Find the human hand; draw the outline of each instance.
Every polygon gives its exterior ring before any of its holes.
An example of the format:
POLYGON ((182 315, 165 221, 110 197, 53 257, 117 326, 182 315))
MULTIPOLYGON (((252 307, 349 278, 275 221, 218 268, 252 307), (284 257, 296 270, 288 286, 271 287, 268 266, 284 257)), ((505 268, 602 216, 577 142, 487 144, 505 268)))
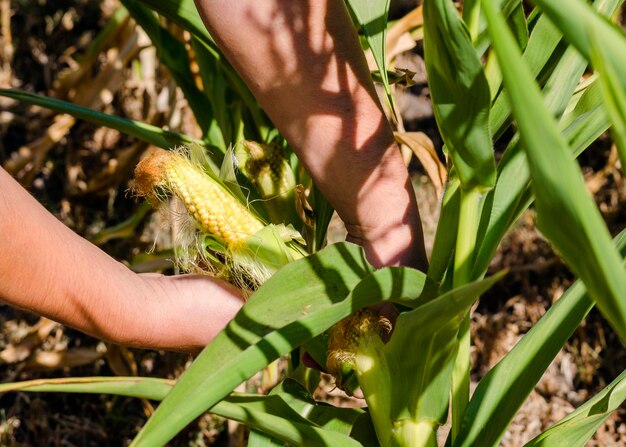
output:
POLYGON ((122 327, 118 329, 122 344, 140 347, 188 352, 196 354, 210 342, 228 323, 236 314, 244 303, 243 294, 239 289, 221 280, 204 275, 192 274, 171 276, 149 273, 138 275, 141 285, 138 293, 145 295, 142 300, 148 301, 144 307, 130 307, 129 312, 137 312, 136 319, 142 322, 140 331, 122 327))

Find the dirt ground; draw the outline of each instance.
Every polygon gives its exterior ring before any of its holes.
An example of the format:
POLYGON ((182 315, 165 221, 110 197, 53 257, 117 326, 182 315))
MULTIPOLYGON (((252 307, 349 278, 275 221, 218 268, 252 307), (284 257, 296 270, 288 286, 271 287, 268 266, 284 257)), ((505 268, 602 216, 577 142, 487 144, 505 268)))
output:
MULTIPOLYGON (((93 108, 193 134, 198 134, 184 100, 166 71, 154 63, 155 55, 145 37, 129 22, 105 49, 90 58, 87 51, 98 31, 102 29, 117 7, 116 1, 68 0, 45 2, 0 0, 0 87, 15 87, 77 102, 93 108)), ((73 230, 137 271, 173 271, 163 239, 150 254, 160 221, 128 193, 131 170, 147 145, 112 131, 0 97, 0 162, 50 211, 73 230)), ((510 269, 510 276, 482 297, 472 317, 474 384, 502 358, 573 282, 573 276, 535 227, 533 209, 526 212, 500 247, 490 270, 510 269)), ((0 382, 39 378, 105 375, 133 375, 176 378, 191 360, 187 355, 127 349, 107 344, 37 316, 0 305, 0 382)), ((150 402, 120 397, 83 395, 10 393, 0 396, 0 446, 114 446, 127 444, 153 410, 150 402)), ((524 405, 501 443, 505 446, 520 446, 588 399, 626 368, 626 352, 599 313, 594 310, 576 331, 524 405)), ((607 135, 580 157, 587 183, 614 235, 626 226, 626 190, 616 154, 607 135)), ((399 100, 407 130, 421 130, 430 136, 438 148, 441 142, 432 115, 419 47, 405 61, 416 74, 417 84, 405 92, 399 100)), ((203 416, 171 442, 171 446, 240 446, 241 430, 216 418, 203 416)), ((410 165, 429 247, 432 243, 439 208, 434 187, 417 160, 410 165)), ((590 446, 626 446, 626 412, 622 409, 615 413, 594 437, 590 446)), ((361 405, 359 401, 347 400, 328 382, 316 395, 334 402, 361 405)), ((334 241, 342 238, 341 223, 334 222, 330 236, 334 241)), ((259 380, 247 384, 253 391, 259 380)))

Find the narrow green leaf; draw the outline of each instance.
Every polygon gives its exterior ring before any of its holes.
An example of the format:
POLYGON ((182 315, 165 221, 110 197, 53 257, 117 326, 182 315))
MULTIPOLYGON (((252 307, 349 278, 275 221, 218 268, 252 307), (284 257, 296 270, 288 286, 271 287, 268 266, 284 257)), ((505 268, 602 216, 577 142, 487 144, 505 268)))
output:
POLYGON ((164 130, 152 125, 116 116, 110 115, 64 101, 15 89, 6 89, 0 88, 0 96, 9 97, 30 104, 36 105, 53 110, 60 113, 65 113, 94 124, 109 127, 148 143, 166 149, 170 149, 177 146, 194 144, 205 147, 205 143, 186 135, 171 131, 164 130))
MULTIPOLYGON (((337 445, 360 446, 361 444, 348 437, 354 423, 363 413, 362 409, 339 408, 317 403, 304 394, 299 385, 289 381, 269 396, 235 394, 228 396, 211 408, 210 412, 219 416, 234 420, 274 436, 280 440, 282 445, 286 442, 302 446, 306 445, 331 446, 337 445)), ((42 379, 20 382, 0 384, 0 393, 17 391, 28 392, 47 392, 111 394, 160 401, 174 388, 175 381, 155 378, 133 377, 82 377, 80 378, 42 379)))
POLYGON ((379 70, 380 77, 393 114, 396 114, 394 103, 390 87, 386 59, 386 40, 387 22, 390 0, 346 0, 346 3, 352 14, 357 20, 362 30, 379 70))
MULTIPOLYGON (((558 45, 562 38, 562 34, 551 22, 549 18, 541 16, 537 21, 530 35, 528 43, 523 52, 523 60, 529 67, 534 77, 538 77, 547 65, 551 58, 554 58, 559 53, 557 49, 558 45)), ((511 111, 506 94, 501 93, 496 99, 493 105, 490 117, 490 125, 493 131, 494 136, 498 137, 504 133, 510 120, 510 115, 511 111)))
POLYGON ((429 420, 443 423, 447 415, 447 410, 453 361, 456 354, 456 333, 462 320, 478 297, 504 276, 505 272, 501 272, 491 277, 456 288, 407 312, 401 313, 397 320, 391 340, 385 346, 384 351, 389 361, 393 401, 391 411, 391 420, 410 419, 429 420))
MULTIPOLYGON (((607 53, 602 41, 593 30, 591 33, 594 37, 591 52, 593 65, 600 75, 599 77, 606 108, 612 124, 611 133, 618 150, 623 172, 626 172, 626 84, 621 81, 611 61, 611 55, 607 53)), ((626 52, 626 41, 622 51, 626 52)))
POLYGON ((235 318, 196 359, 141 431, 133 445, 160 445, 165 443, 189 422, 219 401, 238 385, 275 359, 301 345, 360 308, 385 300, 406 302, 420 297, 427 282, 424 274, 416 270, 405 268, 385 268, 372 273, 361 248, 349 243, 331 245, 316 254, 289 264, 278 272, 249 299, 235 318), (372 285, 358 293, 350 293, 363 278, 372 285), (307 284, 306 295, 302 294, 302 284, 307 284))
POLYGON ((626 271, 617 252, 612 245, 608 231, 596 206, 586 190, 580 169, 570 155, 570 151, 543 103, 539 89, 533 80, 502 18, 494 9, 490 0, 483 0, 483 6, 488 22, 494 48, 498 57, 513 110, 528 159, 538 215, 538 226, 560 252, 568 264, 581 278, 603 314, 622 340, 626 342, 626 305, 622 295, 626 287, 626 271))
MULTIPOLYGON (((574 48, 569 48, 561 55, 563 45, 559 45, 563 37, 563 32, 553 24, 550 17, 546 15, 540 15, 532 31, 528 44, 523 53, 523 58, 534 76, 542 84, 548 74, 550 77, 544 89, 545 96, 551 96, 555 99, 560 98, 569 99, 569 92, 567 96, 559 95, 559 91, 568 92, 578 83, 582 75, 572 72, 565 76, 563 72, 573 65, 583 65, 582 71, 586 68, 586 63, 580 62, 580 55, 574 48), (554 73, 550 74, 550 64, 559 59, 559 62, 554 73)), ((505 95, 499 95, 492 108, 490 119, 490 124, 495 138, 501 136, 508 126, 510 118, 510 107, 505 95)), ((594 2, 593 6, 602 16, 611 16, 624 0, 603 0, 594 2)), ((564 104, 553 104, 549 98, 546 102, 555 115, 559 117, 562 112, 564 104)))
POLYGON ((526 14, 523 2, 520 0, 517 5, 508 18, 509 27, 513 32, 517 43, 520 49, 524 51, 528 43, 529 39, 528 22, 527 24, 526 14))
POLYGON ((437 282, 441 282, 448 267, 453 261, 453 256, 456 243, 457 231, 459 219, 461 189, 459 179, 455 179, 447 183, 442 202, 441 209, 433 246, 432 253, 429 265, 428 276, 437 282))
POLYGON ((193 0, 140 0, 144 3, 160 14, 172 20, 172 21, 188 31, 199 41, 214 58, 220 62, 220 68, 223 72, 228 80, 231 86, 241 98, 249 109, 254 118, 255 122, 260 126, 264 125, 264 116, 256 100, 234 69, 222 55, 214 41, 209 34, 198 13, 193 0))
MULTIPOLYGON (((606 48, 602 49, 611 57, 611 62, 622 84, 626 89, 626 50, 626 37, 620 29, 609 21, 584 0, 533 0, 559 29, 567 39, 587 60, 591 61, 592 43, 592 38, 589 31, 593 32, 606 48)), ((624 0, 596 0, 596 2, 605 5, 610 16, 624 0)))
POLYGON ((217 128, 212 125, 214 118, 211 105, 204 94, 197 87, 189 66, 188 53, 183 43, 178 40, 167 30, 161 26, 153 12, 137 0, 122 0, 122 2, 130 12, 133 17, 146 33, 156 49, 159 59, 168 69, 185 96, 203 133, 208 137, 209 144, 219 148, 224 152, 226 147, 223 137, 217 128))
MULTIPOLYGON (((498 166, 499 174, 495 188, 485 196, 479 232, 478 253, 476 258, 472 277, 477 278, 483 276, 500 242, 507 231, 530 205, 534 199, 530 186, 530 173, 526 154, 523 150, 518 135, 511 142, 498 166)), ((560 126, 564 129, 563 134, 568 140, 576 157, 609 128, 609 124, 598 84, 593 82, 585 91, 577 105, 563 115, 560 126)), ((559 103, 564 96, 558 97, 555 89, 555 96, 549 94, 545 99, 555 107, 560 107, 559 103)), ((558 95, 572 95, 563 90, 558 95)), ((559 76, 563 84, 567 84, 566 80, 559 76)))
MULTIPOLYGON (((356 421, 360 416, 365 414, 365 410, 358 408, 339 408, 326 404, 315 402, 305 388, 293 379, 286 379, 271 391, 270 395, 274 395, 278 396, 293 410, 308 421, 324 429, 341 433, 346 435, 350 435, 356 421)), ((284 447, 283 441, 272 437, 260 431, 254 430, 250 433, 248 441, 248 447, 284 447)))
POLYGON ((583 447, 591 437, 617 408, 626 400, 626 370, 598 394, 553 426, 525 445, 525 447, 557 447, 565 445, 569 447, 583 447))
POLYGON ((0 384, 0 393, 20 391, 25 392, 51 392, 74 393, 86 393, 109 394, 161 401, 174 386, 175 381, 155 378, 131 377, 81 377, 77 378, 40 379, 18 382, 0 384))
MULTIPOLYGON (((455 447, 486 446, 494 446, 498 444, 514 416, 563 346, 593 306, 581 280, 577 280, 502 360, 483 377, 474 393, 463 418, 461 431, 454 445, 455 447)), ((622 256, 626 256, 626 230, 615 238, 615 245, 620 249, 622 256)))
POLYGON ((279 439, 291 445, 306 447, 311 446, 328 447, 338 445, 349 447, 361 447, 360 443, 345 434, 323 428, 307 420, 290 407, 281 395, 259 396, 233 395, 214 406, 220 409, 220 416, 233 420, 239 421, 252 428, 257 429, 274 438, 279 439))
MULTIPOLYGON (((482 56, 490 45, 489 36, 487 32, 487 25, 483 15, 481 15, 478 27, 478 36, 475 40, 475 46, 477 49, 477 53, 482 56)), ((505 16, 508 20, 518 7, 520 0, 496 0, 498 6, 504 16, 505 16)))
POLYGON ((438 126, 462 184, 463 189, 490 188, 495 184, 496 173, 489 124, 490 95, 489 86, 484 75, 482 65, 471 42, 467 29, 450 0, 427 0, 424 4, 424 44, 425 60, 434 111, 438 126))

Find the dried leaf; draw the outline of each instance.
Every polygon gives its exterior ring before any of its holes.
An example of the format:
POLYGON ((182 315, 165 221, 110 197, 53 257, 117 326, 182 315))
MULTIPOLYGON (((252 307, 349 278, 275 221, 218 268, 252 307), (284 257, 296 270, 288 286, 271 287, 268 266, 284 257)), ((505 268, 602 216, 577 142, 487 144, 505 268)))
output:
POLYGON ((38 351, 29 359, 24 368, 25 371, 50 370, 65 368, 70 368, 92 364, 103 357, 105 353, 93 348, 75 348, 75 349, 59 352, 50 352, 38 351))
POLYGON ((0 361, 4 363, 17 363, 25 360, 32 354, 33 350, 37 348, 59 324, 58 323, 43 317, 31 328, 28 335, 18 343, 7 346, 4 350, 0 352, 0 361))
POLYGON ((411 31, 423 25, 423 21, 422 6, 420 5, 400 19, 390 28, 387 35, 386 50, 387 60, 390 61, 396 56, 415 47, 416 43, 415 39, 411 36, 411 31))
POLYGON ((429 137, 424 132, 395 132, 395 138, 398 143, 408 146, 416 156, 423 166, 434 185, 438 196, 440 196, 447 177, 447 172, 446 168, 439 158, 433 143, 429 137))

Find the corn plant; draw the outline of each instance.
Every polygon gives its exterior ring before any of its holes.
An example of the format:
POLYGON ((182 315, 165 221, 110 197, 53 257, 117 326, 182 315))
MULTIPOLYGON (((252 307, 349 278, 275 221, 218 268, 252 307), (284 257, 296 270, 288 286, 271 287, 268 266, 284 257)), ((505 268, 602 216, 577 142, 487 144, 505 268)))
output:
MULTIPOLYGON (((244 283, 251 281, 249 262, 259 262, 266 274, 252 283, 253 294, 230 324, 209 344, 177 382, 136 378, 84 378, 1 384, 0 390, 110 393, 162 401, 134 441, 135 446, 163 445, 204 411, 241 422, 251 428, 248 445, 359 446, 437 446, 437 430, 450 418, 451 427, 446 446, 497 446, 515 414, 571 334, 595 305, 622 341, 626 343, 626 232, 612 238, 585 186, 576 157, 610 127, 624 168, 626 160, 626 35, 611 21, 621 5, 621 0, 533 0, 536 9, 527 14, 520 0, 474 0, 464 2, 462 14, 450 0, 424 0, 424 53, 431 96, 448 163, 448 178, 428 272, 401 267, 371 268, 361 248, 345 242, 322 248, 331 209, 299 168, 289 149, 205 31, 191 1, 122 1, 151 38, 165 64, 186 95, 204 135, 199 140, 137 122, 101 114, 67 103, 9 89, 0 93, 117 129, 166 149, 179 145, 192 147, 194 164, 178 153, 160 152, 137 168, 138 191, 152 200, 168 193, 182 200, 194 225, 194 253, 217 268, 243 267, 244 283), (540 229, 578 279, 501 361, 483 378, 470 398, 470 308, 496 281, 506 281, 505 271, 486 278, 487 268, 505 234, 530 205, 534 203, 540 229), (335 376, 338 385, 350 392, 359 385, 368 409, 339 408, 313 400, 298 372, 287 378, 266 396, 232 393, 238 385, 280 357, 303 349, 335 376), (201 70, 202 90, 193 82, 184 47, 161 25, 154 11, 188 31, 201 70), (295 185, 310 187, 308 220, 294 208, 295 185), (400 314, 394 323, 380 317, 369 307, 382 302, 394 303, 400 314), (290 200, 251 206, 250 196, 271 197, 282 184, 290 200), (274 145, 272 150, 253 142, 238 158, 227 148, 248 138, 274 145), (262 167, 260 154, 279 149, 285 158, 262 167), (243 168, 235 171, 233 161, 248 157, 243 168), (507 147, 497 163, 494 156, 495 147, 507 147), (246 257, 250 250, 268 255, 246 257), (207 209, 209 197, 219 208, 207 209), (588 69, 593 75, 579 82, 588 69)), ((608 416, 626 399, 626 371, 597 395, 526 445, 531 446, 583 446, 608 416)), ((387 0, 351 0, 347 3, 376 61, 393 111, 384 53, 387 0)))

